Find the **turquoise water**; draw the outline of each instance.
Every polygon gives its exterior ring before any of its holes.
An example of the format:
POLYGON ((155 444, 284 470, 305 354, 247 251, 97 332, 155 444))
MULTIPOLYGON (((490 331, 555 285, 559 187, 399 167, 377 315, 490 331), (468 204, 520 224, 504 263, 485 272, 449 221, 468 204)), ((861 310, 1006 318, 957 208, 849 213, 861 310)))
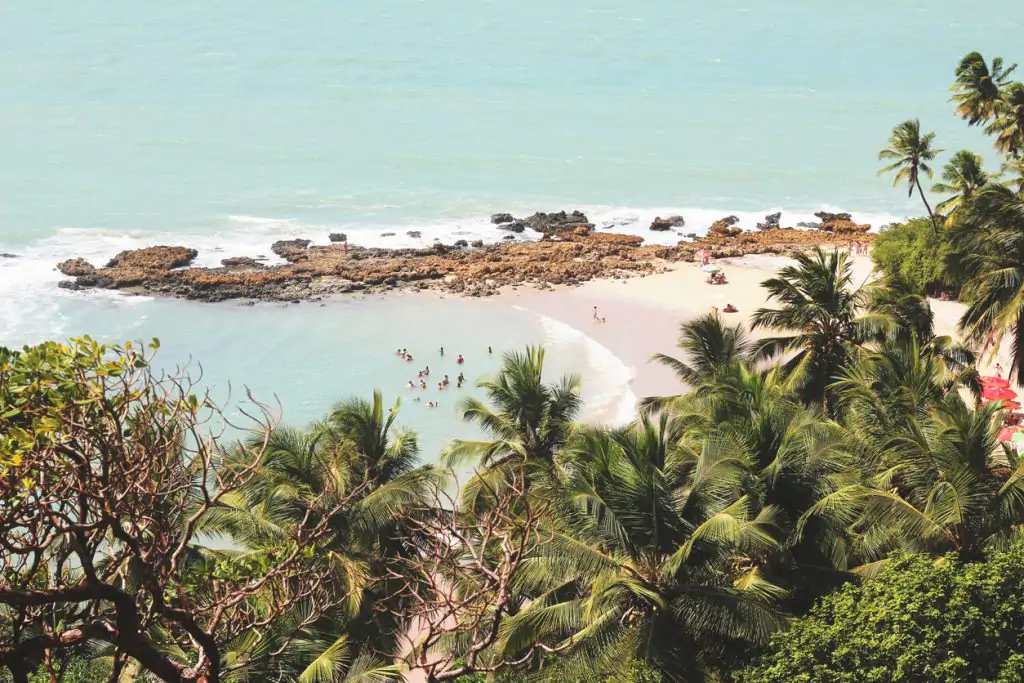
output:
MULTIPOLYGON (((0 125, 4 132, 0 168, 0 249, 20 256, 0 261, 0 343, 16 343, 89 330, 111 337, 159 331, 170 351, 193 351, 214 378, 250 372, 283 383, 301 378, 301 388, 280 393, 309 398, 295 414, 305 420, 319 413, 329 395, 367 391, 392 360, 371 350, 420 307, 401 303, 386 317, 371 307, 335 314, 256 307, 215 314, 193 305, 69 295, 55 289, 54 261, 80 254, 102 261, 125 247, 181 241, 199 247, 203 264, 227 255, 265 253, 270 242, 282 236, 324 237, 340 229, 358 243, 416 243, 404 231, 421 230, 424 244, 436 238, 496 237, 487 213, 579 207, 597 220, 642 233, 655 213, 679 212, 697 232, 722 213, 784 211, 793 222, 822 207, 843 209, 875 224, 919 210, 876 173, 876 155, 894 123, 918 115, 946 149, 986 149, 988 141, 952 116, 947 89, 956 60, 972 48, 1022 61, 1022 14, 1018 0, 994 0, 981 8, 948 0, 823 3, 807 0, 699 3, 679 0, 520 2, 387 0, 361 4, 321 0, 146 3, 112 0, 52 4, 9 0, 0 9, 0 125), (329 373, 296 374, 282 349, 329 373), (339 360, 355 357, 370 365, 365 375, 339 360), (251 346, 256 337, 268 339, 263 351, 251 346)), ((550 339, 549 328, 488 309, 464 334, 476 347, 499 331, 511 340, 550 339)), ((433 303, 433 317, 456 320, 460 314, 449 302, 433 303)))

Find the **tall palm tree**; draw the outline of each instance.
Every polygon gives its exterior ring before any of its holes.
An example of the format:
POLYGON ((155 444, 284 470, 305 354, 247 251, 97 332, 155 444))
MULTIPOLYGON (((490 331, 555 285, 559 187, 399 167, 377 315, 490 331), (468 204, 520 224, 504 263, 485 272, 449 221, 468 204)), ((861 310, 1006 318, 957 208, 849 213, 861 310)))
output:
POLYGON ((1017 68, 1016 64, 1004 67, 1002 57, 993 58, 991 69, 987 64, 983 56, 977 52, 971 52, 963 57, 956 70, 956 81, 951 88, 955 93, 951 99, 957 103, 956 113, 973 126, 992 119, 995 114, 996 105, 1000 98, 1002 88, 1008 83, 1009 76, 1017 68))
POLYGON ((760 359, 784 357, 784 366, 806 401, 824 401, 828 410, 828 387, 841 370, 851 363, 859 346, 893 323, 887 316, 880 313, 865 313, 866 293, 852 285, 853 271, 846 253, 837 250, 825 251, 818 247, 813 253, 796 256, 797 265, 788 265, 779 270, 776 276, 761 283, 769 291, 769 300, 776 300, 781 306, 776 309, 760 308, 752 316, 752 329, 764 328, 793 332, 787 336, 768 337, 757 341, 755 355, 760 359))
POLYGON ((912 196, 916 188, 937 233, 939 228, 934 215, 921 186, 920 177, 922 173, 930 178, 935 175, 929 164, 942 151, 931 148, 935 138, 933 131, 922 135, 919 119, 912 119, 895 126, 889 140, 889 146, 878 153, 879 160, 885 160, 894 162, 879 170, 879 175, 896 171, 893 183, 894 188, 906 180, 908 187, 908 197, 912 196))
POLYGON ((995 117, 985 131, 996 136, 995 147, 1002 153, 1012 158, 1020 158, 1024 150, 1024 83, 1014 82, 1006 86, 1002 91, 1002 95, 995 109, 995 117))
POLYGON ((495 377, 483 380, 477 385, 486 392, 487 403, 475 398, 468 398, 461 403, 463 418, 478 425, 493 438, 481 441, 454 440, 444 454, 444 462, 452 467, 469 461, 490 468, 516 459, 547 467, 552 464, 571 433, 582 406, 580 398, 580 378, 576 375, 565 375, 557 384, 544 384, 543 377, 545 351, 539 347, 528 347, 525 352, 509 352, 504 355, 501 368, 495 377))
POLYGON ((552 538, 531 561, 529 576, 524 578, 538 596, 508 621, 500 645, 503 655, 515 654, 540 638, 553 643, 561 636, 564 652, 545 664, 546 677, 577 681, 621 680, 631 662, 640 659, 661 673, 664 681, 699 681, 737 652, 764 642, 783 622, 774 605, 782 593, 761 576, 760 557, 778 546, 775 508, 756 509, 756 501, 741 493, 744 466, 727 444, 709 444, 699 452, 673 446, 681 436, 666 415, 654 420, 645 417, 629 427, 613 430, 592 429, 577 439, 574 464, 564 486, 568 507, 552 538))
POLYGON ((986 352, 997 351, 1004 336, 1009 335, 1011 340, 1012 359, 1008 370, 1011 378, 1023 376, 1024 368, 1024 198, 1005 187, 993 184, 982 189, 959 210, 950 234, 951 245, 959 257, 955 265, 966 279, 960 298, 969 305, 959 322, 960 331, 986 352))
MULTIPOLYGON (((945 165, 941 174, 942 182, 933 185, 931 191, 936 193, 953 194, 953 196, 941 201, 936 208, 939 212, 951 217, 952 213, 965 201, 969 199, 974 193, 993 179, 993 175, 984 171, 982 157, 965 149, 955 153, 951 159, 945 165)), ((950 223, 951 218, 947 218, 947 227, 950 223)))
POLYGON ((1000 184, 1015 190, 1020 195, 1024 195, 1024 158, 1009 158, 1001 165, 999 180, 1000 184))
MULTIPOLYGON (((684 360, 660 353, 653 354, 652 360, 673 370, 681 383, 693 387, 699 391, 705 390, 723 368, 749 360, 752 350, 752 343, 742 325, 726 325, 718 314, 706 314, 681 324, 677 347, 685 353, 684 360)), ((678 396, 646 397, 641 405, 644 410, 660 410, 671 404, 678 396)))

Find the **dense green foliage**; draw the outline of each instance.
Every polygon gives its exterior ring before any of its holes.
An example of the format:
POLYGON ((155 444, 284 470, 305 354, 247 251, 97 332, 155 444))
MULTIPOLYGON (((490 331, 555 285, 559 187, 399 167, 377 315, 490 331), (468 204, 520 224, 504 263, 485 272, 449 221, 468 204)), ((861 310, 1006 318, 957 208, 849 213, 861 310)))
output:
POLYGON ((951 556, 938 561, 919 556, 905 557, 893 562, 880 576, 858 585, 850 585, 821 600, 810 613, 774 639, 770 650, 760 663, 736 675, 738 683, 956 683, 967 681, 982 683, 1008 683, 1021 680, 1024 654, 1024 549, 994 554, 981 563, 963 564, 951 556))
POLYGON ((913 218, 905 222, 883 227, 874 242, 871 254, 875 266, 886 276, 903 280, 911 286, 914 291, 935 296, 944 291, 957 292, 961 283, 947 276, 946 260, 950 250, 948 235, 945 231, 936 234, 930 220, 923 218, 913 218))

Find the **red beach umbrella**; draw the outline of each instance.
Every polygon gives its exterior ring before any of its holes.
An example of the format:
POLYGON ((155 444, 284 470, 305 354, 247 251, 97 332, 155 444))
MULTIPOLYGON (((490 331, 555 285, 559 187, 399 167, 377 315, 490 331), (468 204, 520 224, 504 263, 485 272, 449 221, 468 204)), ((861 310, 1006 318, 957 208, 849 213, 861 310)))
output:
POLYGON ((998 435, 998 441, 1009 442, 1012 440, 1013 434, 1018 430, 1011 428, 1003 428, 998 435))
POLYGON ((1021 404, 1016 401, 1011 401, 1005 400, 1001 402, 1001 409, 1008 410, 1017 410, 1021 408, 1021 404))
POLYGON ((981 395, 984 400, 989 401, 1003 401, 1015 399, 1018 395, 1016 392, 1008 388, 997 388, 993 387, 984 389, 981 395))
POLYGON ((1003 378, 992 376, 988 376, 986 377, 980 377, 979 380, 983 387, 988 388, 1009 388, 1009 381, 1003 378))

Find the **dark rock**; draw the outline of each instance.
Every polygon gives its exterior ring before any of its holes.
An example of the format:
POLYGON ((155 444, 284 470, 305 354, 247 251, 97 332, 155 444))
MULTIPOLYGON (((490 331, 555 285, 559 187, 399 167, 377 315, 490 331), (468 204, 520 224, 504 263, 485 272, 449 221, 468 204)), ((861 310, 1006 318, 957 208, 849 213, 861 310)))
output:
POLYGON ((475 240, 469 245, 475 248, 481 248, 485 245, 484 244, 483 240, 475 240))
POLYGON ((118 283, 112 278, 97 274, 78 276, 74 281, 65 281, 57 284, 66 288, 76 290, 89 288, 114 289, 118 289, 118 283), (70 283, 65 286, 65 282, 70 283), (72 282, 74 286, 69 286, 72 282))
POLYGON ((306 256, 306 249, 311 244, 311 240, 305 239, 294 239, 292 240, 281 240, 273 243, 271 247, 271 251, 280 257, 290 262, 301 260, 306 256))
POLYGON ((221 264, 225 267, 232 268, 264 268, 263 264, 250 257, 230 257, 221 260, 221 264))
POLYGON ((379 236, 384 237, 391 237, 395 236, 396 233, 392 232, 384 232, 379 236))
POLYGON ((343 242, 347 242, 347 235, 344 233, 330 233, 328 237, 330 242, 334 243, 343 242))
POLYGON ((848 213, 832 213, 821 211, 823 212, 816 212, 814 215, 819 218, 822 224, 828 224, 841 221, 852 222, 852 216, 848 213))
POLYGON ((409 237, 418 239, 422 237, 422 235, 420 231, 409 231, 405 234, 409 237))
POLYGON ((15 258, 19 257, 16 254, 4 252, 0 252, 0 258, 15 258))
POLYGON ((83 258, 79 257, 78 258, 70 259, 60 263, 57 266, 57 270, 65 275, 75 277, 95 274, 96 268, 83 258))
POLYGON ((510 223, 515 220, 511 214, 507 213, 497 213, 491 215, 490 219, 492 224, 501 224, 510 223))
POLYGON ((510 234, 506 235, 504 235, 502 239, 505 240, 514 240, 516 235, 510 234))
POLYGON ((671 216, 667 218, 656 217, 652 222, 650 226, 650 230, 655 231, 667 231, 675 227, 681 227, 685 225, 685 219, 681 216, 671 216))
POLYGON ((797 226, 802 228, 818 230, 822 229, 822 224, 817 222, 810 222, 802 221, 797 223, 797 226))
POLYGON ((466 240, 462 239, 461 239, 454 242, 454 246, 458 248, 466 248, 470 245, 469 244, 466 240))
POLYGON ((777 212, 772 214, 766 215, 764 222, 759 222, 756 226, 758 230, 763 230, 776 229, 780 227, 781 212, 777 212))
POLYGON ((541 233, 551 233, 573 231, 578 227, 585 226, 589 231, 595 227, 582 212, 576 211, 568 213, 562 211, 550 214, 539 212, 521 221, 516 221, 513 225, 519 224, 541 233))

